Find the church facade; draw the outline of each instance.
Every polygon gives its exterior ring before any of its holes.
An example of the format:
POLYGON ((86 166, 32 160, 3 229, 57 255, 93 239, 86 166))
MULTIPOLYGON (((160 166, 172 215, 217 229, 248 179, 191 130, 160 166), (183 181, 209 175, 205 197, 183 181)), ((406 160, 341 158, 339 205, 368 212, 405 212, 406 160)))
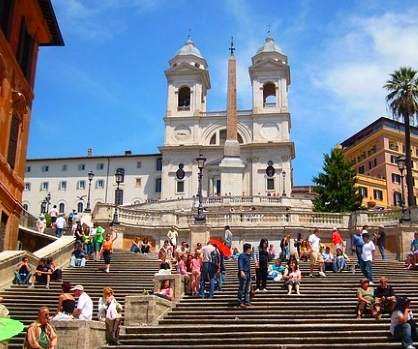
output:
MULTIPOLYGON (((249 76, 252 86, 252 110, 236 111, 236 139, 239 144, 239 158, 243 164, 240 175, 232 178, 237 184, 231 187, 231 183, 223 183, 228 178, 228 174, 223 173, 222 161, 225 156, 224 149, 228 134, 227 111, 210 112, 206 109, 210 80, 207 62, 190 38, 169 62, 170 66, 165 72, 168 85, 167 108, 165 119, 165 133, 164 144, 160 149, 163 158, 162 179, 162 198, 190 197, 196 194, 198 177, 196 159, 201 153, 207 160, 203 171, 202 188, 204 196, 230 195, 235 196, 253 196, 257 195, 290 196, 292 189, 292 169, 291 162, 295 155, 294 143, 290 139, 291 118, 288 107, 288 87, 290 83, 290 69, 285 55, 269 33, 264 44, 260 47, 252 58, 252 64, 249 68, 249 76), (179 170, 182 175, 178 176, 179 170)), ((236 84, 228 82, 228 95, 236 89, 236 84)))

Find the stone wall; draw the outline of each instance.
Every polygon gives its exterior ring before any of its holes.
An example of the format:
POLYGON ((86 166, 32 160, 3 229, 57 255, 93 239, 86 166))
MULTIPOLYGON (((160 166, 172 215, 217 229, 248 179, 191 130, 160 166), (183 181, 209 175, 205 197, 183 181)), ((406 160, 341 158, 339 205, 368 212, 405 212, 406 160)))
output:
POLYGON ((158 325, 158 321, 170 310, 175 307, 175 303, 153 295, 146 295, 142 296, 129 296, 125 297, 125 311, 124 326, 135 326, 158 325))
POLYGON ((106 341, 106 331, 104 322, 96 321, 72 320, 68 320, 66 321, 51 321, 51 324, 57 332, 57 349, 73 349, 77 348, 90 349, 98 349, 105 345, 106 341))

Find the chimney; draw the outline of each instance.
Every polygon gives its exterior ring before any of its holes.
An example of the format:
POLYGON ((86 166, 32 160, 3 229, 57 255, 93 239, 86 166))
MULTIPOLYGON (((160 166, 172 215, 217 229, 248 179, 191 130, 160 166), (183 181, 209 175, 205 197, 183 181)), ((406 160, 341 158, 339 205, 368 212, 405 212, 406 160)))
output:
POLYGON ((128 150, 125 151, 125 156, 129 156, 132 155, 132 151, 128 150))
POLYGON ((92 157, 92 148, 88 148, 87 153, 87 157, 92 157))

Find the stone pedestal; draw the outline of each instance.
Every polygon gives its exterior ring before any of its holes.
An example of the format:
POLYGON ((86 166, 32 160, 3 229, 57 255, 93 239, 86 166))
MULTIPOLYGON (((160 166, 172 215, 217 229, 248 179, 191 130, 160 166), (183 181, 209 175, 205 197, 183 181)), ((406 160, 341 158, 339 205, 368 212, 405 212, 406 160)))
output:
POLYGON ((192 224, 194 225, 190 225, 190 250, 193 254, 198 242, 199 243, 201 243, 203 247, 204 246, 205 246, 210 238, 210 226, 206 224, 192 224))
MULTIPOLYGON (((241 196, 243 191, 243 173, 245 165, 242 161, 239 156, 235 156, 231 157, 224 157, 219 166, 221 171, 221 193, 224 197, 226 195, 237 196, 241 196)), ((239 143, 236 141, 226 141, 225 145, 225 149, 228 142, 234 142, 239 143)))
POLYGON ((105 341, 106 331, 104 322, 96 321, 72 320, 65 321, 50 321, 57 334, 57 349, 72 349, 76 348, 95 349, 105 345, 105 341))
POLYGON ((158 325, 158 320, 174 307, 175 307, 175 303, 158 297, 156 296, 149 295, 145 296, 125 296, 125 309, 124 326, 135 326, 158 325))

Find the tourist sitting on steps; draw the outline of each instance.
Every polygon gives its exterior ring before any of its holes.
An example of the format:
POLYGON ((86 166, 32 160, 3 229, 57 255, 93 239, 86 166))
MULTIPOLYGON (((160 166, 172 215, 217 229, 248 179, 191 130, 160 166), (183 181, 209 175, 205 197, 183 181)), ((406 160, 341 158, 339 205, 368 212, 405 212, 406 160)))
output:
POLYGON ((68 320, 73 319, 73 313, 76 305, 76 301, 71 292, 71 286, 70 282, 64 281, 62 284, 62 293, 59 297, 59 303, 57 308, 57 312, 53 320, 68 320))
POLYGON ((32 275, 31 272, 32 268, 30 266, 28 262, 28 258, 27 257, 23 257, 20 263, 17 265, 15 273, 15 279, 17 284, 19 285, 24 284, 28 284, 30 279, 32 275))
POLYGON ((292 289, 294 288, 296 292, 296 294, 300 295, 300 291, 301 273, 298 264, 293 262, 289 265, 288 273, 284 275, 284 284, 287 288, 288 292, 287 295, 289 295, 292 293, 292 289))
POLYGON ((375 288, 374 292, 375 302, 374 307, 376 311, 376 319, 380 319, 382 312, 390 313, 392 312, 396 303, 396 297, 393 288, 387 284, 389 280, 385 277, 381 277, 379 281, 379 286, 375 288))
POLYGON ((62 282, 62 270, 56 266, 54 261, 51 257, 47 259, 47 263, 50 267, 52 272, 51 276, 51 280, 54 281, 62 282))
POLYGON ((374 295, 374 289, 370 285, 369 279, 365 278, 360 281, 361 285, 357 291, 357 296, 358 302, 356 310, 357 315, 357 319, 361 319, 362 315, 366 312, 370 313, 374 317, 376 316, 376 312, 374 309, 374 304, 375 300, 374 295))
POLYGON ((44 287, 49 290, 49 287, 52 271, 50 267, 46 262, 46 258, 42 258, 39 262, 39 263, 33 276, 32 276, 30 284, 28 288, 33 289, 34 288, 34 284, 35 282, 47 285, 44 287))
POLYGON ((144 238, 142 242, 141 251, 142 254, 146 254, 150 253, 151 244, 150 246, 149 242, 147 238, 144 238))
POLYGON ((70 267, 74 267, 78 266, 84 268, 86 264, 86 259, 88 256, 86 252, 84 251, 83 246, 84 245, 78 244, 76 248, 72 253, 72 255, 70 259, 70 267))
POLYGON ((130 252, 135 253, 141 253, 141 249, 140 238, 138 237, 136 237, 134 241, 131 242, 130 252))
POLYGON ((416 349, 413 345, 413 341, 417 341, 418 339, 417 327, 412 313, 410 304, 410 300, 407 298, 398 297, 396 301, 396 305, 391 317, 390 332, 396 339, 400 339, 404 348, 407 349, 416 349))
MULTIPOLYGON (((172 268, 171 260, 167 259, 167 254, 164 252, 163 251, 160 257, 161 261, 160 265, 159 270, 165 270, 170 273, 172 268)), ((164 272, 159 272, 162 273, 164 272)))
POLYGON ((341 248, 337 248, 336 253, 335 260, 336 268, 338 272, 342 272, 344 271, 346 267, 346 263, 350 262, 350 261, 349 257, 345 254, 343 252, 341 248))
POLYGON ((156 292, 154 292, 154 295, 171 301, 173 299, 174 293, 172 288, 171 287, 171 281, 169 280, 163 280, 161 283, 160 289, 156 292))
POLYGON ((406 269, 415 269, 417 260, 418 252, 418 232, 415 232, 414 235, 414 239, 411 241, 410 246, 410 251, 406 256, 406 269))
POLYGON ((329 271, 331 271, 335 273, 337 272, 337 268, 334 257, 330 250, 330 247, 328 246, 327 245, 324 252, 322 252, 322 256, 324 261, 323 266, 323 270, 324 272, 329 271))

